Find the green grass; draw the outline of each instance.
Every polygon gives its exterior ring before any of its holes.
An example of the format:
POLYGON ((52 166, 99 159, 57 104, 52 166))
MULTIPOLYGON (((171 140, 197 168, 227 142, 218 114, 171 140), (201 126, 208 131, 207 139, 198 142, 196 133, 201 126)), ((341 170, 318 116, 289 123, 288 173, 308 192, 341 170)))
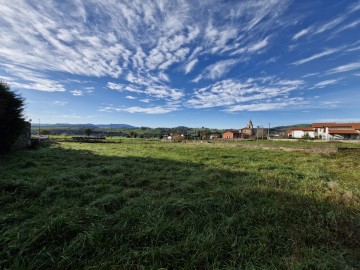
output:
POLYGON ((349 151, 327 154, 235 147, 225 144, 167 143, 124 139, 121 143, 107 144, 62 142, 39 150, 20 152, 0 161, 0 211, 0 269, 7 269, 188 269, 360 269, 360 201, 360 151, 349 151))

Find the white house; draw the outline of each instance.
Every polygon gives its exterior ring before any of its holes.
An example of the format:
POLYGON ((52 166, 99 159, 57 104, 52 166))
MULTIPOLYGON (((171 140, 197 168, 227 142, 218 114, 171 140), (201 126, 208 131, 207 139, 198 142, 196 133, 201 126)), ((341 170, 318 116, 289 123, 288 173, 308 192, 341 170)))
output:
POLYGON ((360 139, 360 123, 338 123, 332 122, 334 123, 313 123, 311 127, 304 127, 306 128, 299 127, 293 128, 288 132, 288 136, 294 138, 302 138, 307 135, 311 138, 317 138, 327 140, 338 140, 349 139, 353 140, 360 139))
POLYGON ((325 140, 348 139, 357 140, 355 139, 360 139, 360 123, 338 123, 332 122, 334 123, 314 123, 313 122, 312 127, 316 129, 316 135, 317 137, 325 140))
POLYGON ((309 136, 311 138, 315 138, 316 136, 315 132, 315 128, 311 128, 303 127, 305 128, 298 127, 300 128, 292 128, 291 130, 291 134, 289 131, 289 137, 291 136, 293 138, 303 138, 305 136, 309 136))

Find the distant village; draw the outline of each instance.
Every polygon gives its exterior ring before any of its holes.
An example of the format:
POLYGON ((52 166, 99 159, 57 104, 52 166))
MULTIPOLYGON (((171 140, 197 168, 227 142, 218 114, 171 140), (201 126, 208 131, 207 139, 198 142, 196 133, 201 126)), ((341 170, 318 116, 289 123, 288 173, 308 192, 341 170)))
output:
MULTIPOLYGON (((360 140, 360 123, 342 123, 330 122, 328 123, 314 123, 309 127, 294 127, 288 130, 286 135, 287 138, 302 139, 311 139, 334 140, 360 140)), ((223 133, 222 139, 247 139, 256 137, 257 139, 264 138, 265 130, 264 128, 259 128, 254 129, 251 119, 246 127, 238 130, 230 130, 223 133)), ((280 136, 285 134, 276 134, 280 136)), ((268 131, 267 137, 269 137, 269 133, 268 131)))
POLYGON ((304 138, 304 137, 321 139, 326 140, 356 140, 360 139, 360 123, 341 123, 332 122, 328 123, 314 123, 309 127, 297 127, 293 128, 288 131, 288 137, 291 138, 304 138))
POLYGON ((226 130, 202 128, 190 128, 183 126, 172 128, 166 128, 132 127, 128 128, 98 127, 94 125, 88 125, 50 127, 44 126, 45 127, 35 126, 32 127, 32 135, 61 135, 70 136, 105 137, 111 138, 113 136, 136 138, 149 138, 167 141, 202 140, 233 140, 278 139, 310 139, 333 140, 360 140, 360 123, 338 123, 334 122, 322 123, 314 123, 310 125, 305 125, 297 127, 286 127, 266 128, 259 126, 255 127, 251 119, 244 128, 226 130))

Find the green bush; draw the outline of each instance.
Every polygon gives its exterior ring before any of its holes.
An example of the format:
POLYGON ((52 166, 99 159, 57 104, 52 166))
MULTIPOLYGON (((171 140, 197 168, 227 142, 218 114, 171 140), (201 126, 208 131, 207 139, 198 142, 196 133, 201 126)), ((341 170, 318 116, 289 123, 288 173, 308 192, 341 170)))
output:
POLYGON ((24 109, 24 99, 18 94, 10 90, 10 88, 5 82, 0 82, 0 154, 6 153, 10 151, 13 145, 16 141, 23 131, 25 127, 25 123, 23 111, 24 109))

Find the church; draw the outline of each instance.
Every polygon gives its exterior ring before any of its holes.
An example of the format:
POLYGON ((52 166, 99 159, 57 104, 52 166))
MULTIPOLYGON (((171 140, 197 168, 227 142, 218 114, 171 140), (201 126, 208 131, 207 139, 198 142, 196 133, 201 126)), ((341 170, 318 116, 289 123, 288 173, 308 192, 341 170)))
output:
POLYGON ((246 127, 243 128, 238 130, 229 130, 223 133, 222 138, 225 139, 241 139, 239 138, 247 139, 253 137, 255 134, 255 129, 254 131, 252 120, 250 119, 246 127))

